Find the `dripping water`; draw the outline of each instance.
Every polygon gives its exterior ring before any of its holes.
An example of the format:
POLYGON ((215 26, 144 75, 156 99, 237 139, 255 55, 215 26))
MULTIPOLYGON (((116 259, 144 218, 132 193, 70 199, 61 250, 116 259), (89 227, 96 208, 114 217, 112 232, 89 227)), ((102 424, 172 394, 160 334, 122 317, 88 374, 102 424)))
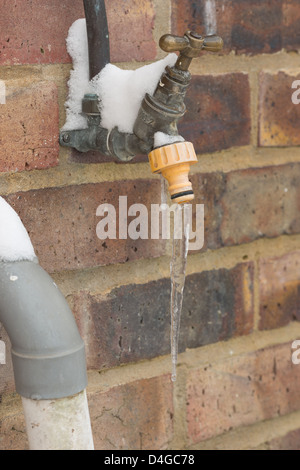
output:
MULTIPOLYGON (((170 336, 171 350, 172 372, 171 378, 174 383, 176 380, 177 374, 178 350, 181 316, 183 300, 183 294, 185 282, 187 259, 189 244, 190 225, 191 219, 189 210, 191 205, 187 204, 183 205, 175 204, 174 219, 174 225, 172 245, 172 257, 170 265, 171 285, 170 313, 171 319, 171 332, 170 336)), ((165 178, 161 175, 161 205, 167 205, 168 201, 168 184, 165 178)))
POLYGON ((160 174, 161 178, 161 204, 167 204, 168 202, 168 184, 166 179, 161 175, 160 174))
POLYGON ((176 368, 177 370, 178 350, 181 317, 184 287, 185 283, 187 259, 189 243, 189 238, 190 224, 185 222, 187 217, 184 217, 184 222, 183 231, 181 222, 182 220, 182 213, 185 215, 188 205, 183 206, 178 205, 174 215, 174 225, 173 244, 171 266, 171 299, 170 303, 171 323, 171 349, 172 371, 172 381, 175 382, 177 375, 176 368))

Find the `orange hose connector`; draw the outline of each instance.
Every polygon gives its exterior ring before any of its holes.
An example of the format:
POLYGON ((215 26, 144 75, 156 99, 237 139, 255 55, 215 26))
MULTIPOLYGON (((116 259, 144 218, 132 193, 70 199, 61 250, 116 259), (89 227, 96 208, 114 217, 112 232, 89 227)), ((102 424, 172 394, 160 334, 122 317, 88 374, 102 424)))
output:
POLYGON ((154 149, 149 155, 150 166, 153 173, 161 173, 167 180, 169 184, 169 192, 172 200, 178 204, 189 203, 194 199, 194 195, 191 183, 188 178, 190 169, 190 165, 197 163, 197 157, 192 142, 179 142, 154 149))

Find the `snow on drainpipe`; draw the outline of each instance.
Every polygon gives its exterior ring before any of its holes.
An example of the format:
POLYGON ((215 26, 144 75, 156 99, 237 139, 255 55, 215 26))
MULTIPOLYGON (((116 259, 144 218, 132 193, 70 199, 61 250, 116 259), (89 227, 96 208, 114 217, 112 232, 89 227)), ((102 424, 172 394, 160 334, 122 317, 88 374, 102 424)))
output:
POLYGON ((16 390, 22 397, 27 433, 31 450, 93 450, 94 446, 86 393, 87 379, 84 344, 79 334, 75 320, 64 297, 51 278, 39 265, 29 237, 19 217, 4 199, 0 197, 0 320, 9 335, 12 346, 12 353, 16 390))

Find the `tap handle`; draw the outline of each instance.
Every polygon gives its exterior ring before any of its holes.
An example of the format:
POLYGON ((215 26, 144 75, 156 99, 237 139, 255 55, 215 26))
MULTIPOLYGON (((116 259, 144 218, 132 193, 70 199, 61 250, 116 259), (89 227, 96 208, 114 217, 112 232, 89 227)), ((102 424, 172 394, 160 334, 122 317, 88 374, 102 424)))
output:
POLYGON ((175 52, 184 50, 189 47, 189 40, 187 36, 186 35, 182 37, 169 34, 165 34, 160 38, 159 45, 162 50, 166 52, 175 52))
POLYGON ((166 52, 174 52, 179 51, 180 53, 176 66, 181 70, 187 70, 193 58, 199 57, 201 52, 204 51, 217 52, 221 50, 223 46, 223 39, 215 35, 213 35, 204 37, 195 32, 187 31, 183 37, 167 34, 161 37, 159 42, 160 48, 166 52))

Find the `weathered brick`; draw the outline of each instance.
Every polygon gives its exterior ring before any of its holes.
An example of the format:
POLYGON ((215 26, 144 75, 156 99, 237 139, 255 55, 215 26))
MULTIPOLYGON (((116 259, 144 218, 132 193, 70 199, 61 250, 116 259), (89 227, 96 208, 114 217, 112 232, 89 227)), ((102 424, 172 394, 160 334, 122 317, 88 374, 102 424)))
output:
POLYGON ((58 164, 59 147, 58 140, 59 131, 58 120, 58 107, 57 88, 55 84, 50 82, 42 82, 25 88, 15 87, 12 81, 6 83, 7 96, 5 105, 0 105, 0 172, 17 171, 48 168, 58 164))
POLYGON ((300 320, 300 252, 296 251, 285 255, 281 257, 277 257, 261 260, 259 265, 260 287, 260 329, 268 329, 281 327, 293 320, 300 320))
POLYGON ((282 45, 285 49, 289 50, 298 50, 300 43, 300 17, 299 0, 283 0, 282 19, 282 45))
POLYGON ((288 433, 284 436, 276 438, 266 443, 266 446, 268 450, 295 450, 300 450, 300 429, 296 430, 295 430, 288 433))
POLYGON ((231 429, 288 414, 300 408, 299 384, 300 376, 300 367, 292 364, 291 357, 291 344, 276 346, 224 360, 220 357, 214 365, 191 370, 188 375, 187 384, 187 422, 190 441, 196 443, 226 432, 231 429))
POLYGON ((275 147, 300 146, 299 120, 300 122, 300 106, 292 102, 292 95, 296 90, 292 88, 293 81, 300 79, 300 75, 291 74, 282 71, 277 73, 261 73, 259 79, 259 145, 263 147, 275 147))
POLYGON ((223 212, 223 218, 221 228, 222 239, 226 245, 243 243, 263 237, 274 237, 284 234, 299 233, 300 229, 299 209, 300 187, 300 165, 290 165, 234 172, 227 175, 227 189, 221 201, 223 212))
MULTIPOLYGON (((217 33, 224 39, 224 52, 227 53, 233 50, 239 54, 245 53, 249 54, 274 53, 284 48, 288 50, 299 49, 300 43, 299 24, 300 26, 299 0, 249 0, 215 0, 217 33)), ((172 2, 172 22, 173 32, 181 35, 188 30, 194 30, 205 33, 209 19, 205 13, 206 2, 196 2, 192 0, 177 0, 172 2)))
POLYGON ((250 141, 251 120, 250 113, 250 91, 248 75, 241 73, 232 73, 209 76, 194 76, 186 98, 187 113, 179 125, 179 130, 186 140, 193 141, 196 151, 201 153, 217 151, 235 146, 249 145, 250 141))
POLYGON ((124 2, 124 0, 114 0, 106 3, 108 22, 111 44, 111 59, 115 62, 123 62, 135 60, 141 62, 155 59, 157 50, 157 46, 154 40, 153 34, 155 15, 154 0, 132 0, 129 2, 124 2))
POLYGON ((190 179, 192 183, 195 196, 195 202, 199 204, 204 204, 204 245, 203 250, 209 248, 213 249, 223 245, 223 241, 220 234, 220 228, 223 219, 222 198, 226 193, 226 175, 222 173, 212 173, 206 174, 202 173, 197 175, 191 175, 190 179))
POLYGON ((196 202, 205 204, 205 248, 216 248, 222 246, 228 246, 245 243, 264 237, 272 238, 284 234, 294 234, 300 232, 299 206, 300 194, 300 164, 290 164, 276 167, 259 168, 235 171, 227 174, 216 173, 193 175, 191 179, 194 189, 196 202))
MULTIPOLYGON (((96 228, 100 218, 96 217, 96 209, 100 204, 109 203, 118 209, 118 195, 128 195, 128 207, 134 203, 143 203, 149 209, 150 203, 160 203, 161 188, 159 180, 138 180, 85 185, 37 190, 14 194, 7 197, 8 202, 17 210, 29 232, 42 264, 49 272, 125 262, 129 260, 160 256, 164 253, 165 243, 161 240, 99 240, 96 235, 96 228)), ((299 205, 299 192, 300 164, 291 164, 282 166, 236 171, 228 174, 214 173, 192 176, 197 203, 205 203, 205 248, 216 248, 250 242, 262 237, 274 237, 284 234, 294 234, 300 232, 299 205)), ((128 218, 129 223, 133 218, 128 218)))
MULTIPOLYGON (((9 0, 1 0, 0 37, 0 64, 7 65, 34 63, 66 63, 70 62, 66 47, 66 39, 69 28, 76 19, 84 17, 83 0, 75 0, 71 2, 64 0, 17 0, 13 2, 9 0)), ((117 62, 134 60, 142 61, 155 59, 156 47, 152 33, 155 13, 152 0, 146 0, 125 2, 121 0, 111 0, 106 3, 111 45, 111 60, 117 62)))
POLYGON ((141 380, 112 388, 105 392, 93 393, 89 395, 89 403, 96 450, 158 450, 167 448, 173 434, 173 408, 172 383, 169 375, 141 380))
MULTIPOLYGON (((28 231, 41 264, 48 272, 97 266, 125 262, 137 259, 161 256, 165 249, 165 240, 144 240, 118 239, 119 201, 119 195, 128 196, 128 208, 135 203, 143 203, 148 209, 151 203, 160 203, 161 195, 161 186, 159 180, 136 180, 134 181, 121 181, 37 190, 19 193, 11 195, 6 198, 20 216, 28 231), (97 207, 102 204, 112 204, 116 210, 117 216, 117 239, 99 240, 95 229, 101 218, 96 216, 97 207)), ((128 223, 136 218, 128 217, 128 223)))
MULTIPOLYGON (((86 345, 88 368, 100 369, 145 359, 149 359, 170 353, 170 279, 162 279, 145 284, 124 286, 115 289, 107 295, 91 295, 86 292, 82 292, 69 299, 72 306, 82 335, 86 345)), ((187 277, 185 286, 179 348, 181 352, 188 348, 196 348, 203 345, 250 333, 253 325, 253 266, 245 262, 229 270, 223 269, 191 275, 187 277)))

